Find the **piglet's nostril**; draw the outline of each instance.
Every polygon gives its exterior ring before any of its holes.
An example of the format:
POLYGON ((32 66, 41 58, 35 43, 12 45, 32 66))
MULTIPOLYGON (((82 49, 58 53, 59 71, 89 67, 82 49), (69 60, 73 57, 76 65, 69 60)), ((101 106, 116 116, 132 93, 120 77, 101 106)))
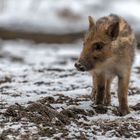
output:
POLYGON ((78 67, 78 63, 76 62, 74 66, 77 68, 78 67))
POLYGON ((78 68, 82 66, 79 62, 76 62, 75 65, 76 68, 78 68))

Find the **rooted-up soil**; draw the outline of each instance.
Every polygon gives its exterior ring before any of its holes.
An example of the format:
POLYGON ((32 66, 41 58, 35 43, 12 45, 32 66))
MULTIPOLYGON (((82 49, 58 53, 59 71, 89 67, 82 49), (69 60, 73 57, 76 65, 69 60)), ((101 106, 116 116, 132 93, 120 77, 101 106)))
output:
POLYGON ((122 117, 118 112, 117 85, 116 87, 117 80, 113 81, 111 90, 112 96, 112 106, 96 106, 92 100, 90 95, 92 86, 91 76, 86 73, 80 73, 73 66, 80 51, 79 43, 66 45, 68 46, 56 46, 50 47, 50 45, 42 45, 36 46, 36 45, 28 42, 6 42, 1 49, 0 66, 0 90, 1 94, 0 103, 0 139, 4 140, 15 139, 25 140, 36 139, 34 140, 54 139, 58 140, 63 138, 64 139, 116 139, 122 138, 123 139, 135 139, 140 137, 140 101, 139 76, 140 78, 139 68, 140 54, 137 52, 136 62, 133 66, 131 80, 130 82, 128 96, 131 113, 122 117), (16 51, 13 47, 17 47, 16 51), (17 58, 19 59, 12 59, 17 58))

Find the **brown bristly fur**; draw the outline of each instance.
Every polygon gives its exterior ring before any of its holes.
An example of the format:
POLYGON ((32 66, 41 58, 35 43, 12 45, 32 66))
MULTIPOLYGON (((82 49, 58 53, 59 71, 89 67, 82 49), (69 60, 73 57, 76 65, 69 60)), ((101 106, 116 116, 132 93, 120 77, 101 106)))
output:
POLYGON ((97 104, 101 104, 110 105, 111 103, 110 86, 113 79, 116 75, 118 78, 118 90, 119 110, 121 114, 121 115, 125 115, 129 113, 129 110, 127 98, 128 88, 130 77, 131 69, 134 58, 134 54, 135 50, 136 42, 135 36, 131 28, 127 22, 121 17, 116 15, 111 15, 101 18, 96 22, 93 18, 89 16, 89 28, 85 36, 84 41, 84 46, 79 59, 76 65, 77 69, 83 71, 88 71, 92 74, 93 80, 93 85, 92 96, 95 100, 96 105, 97 104))

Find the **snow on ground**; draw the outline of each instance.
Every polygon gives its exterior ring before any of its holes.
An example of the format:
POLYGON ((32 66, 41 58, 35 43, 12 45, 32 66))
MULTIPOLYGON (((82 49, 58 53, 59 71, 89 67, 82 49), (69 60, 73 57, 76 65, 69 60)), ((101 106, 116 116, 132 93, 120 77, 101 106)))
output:
POLYGON ((50 32, 59 33, 70 32, 74 32, 84 30, 87 28, 87 18, 90 14, 91 15, 97 19, 98 18, 109 14, 112 13, 118 14, 126 18, 130 23, 137 33, 140 29, 139 25, 140 21, 140 7, 139 9, 140 1, 138 0, 114 0, 116 1, 108 0, 107 2, 103 0, 94 1, 92 0, 66 0, 59 0, 55 1, 51 0, 39 0, 41 1, 35 0, 4 0, 3 3, 3 9, 0 9, 0 27, 4 27, 13 29, 17 29, 29 31, 29 30, 33 31, 50 32))
POLYGON ((133 67, 129 91, 129 104, 133 109, 130 114, 123 117, 118 116, 116 107, 118 103, 116 91, 116 79, 113 83, 112 88, 112 106, 101 108, 94 105, 90 98, 90 95, 92 83, 90 75, 87 73, 80 73, 73 66, 81 50, 82 43, 78 42, 73 44, 66 44, 60 45, 54 44, 50 45, 46 44, 35 44, 30 42, 20 41, 8 41, 6 42, 1 42, 0 53, 0 105, 1 109, 0 114, 0 138, 7 139, 37 139, 58 139, 62 138, 79 139, 108 139, 117 140, 118 138, 138 139, 140 136, 140 104, 140 90, 139 86, 140 82, 140 52, 137 50, 135 61, 133 67), (50 114, 46 115, 48 108, 54 111, 55 109, 57 117, 49 118, 50 114))

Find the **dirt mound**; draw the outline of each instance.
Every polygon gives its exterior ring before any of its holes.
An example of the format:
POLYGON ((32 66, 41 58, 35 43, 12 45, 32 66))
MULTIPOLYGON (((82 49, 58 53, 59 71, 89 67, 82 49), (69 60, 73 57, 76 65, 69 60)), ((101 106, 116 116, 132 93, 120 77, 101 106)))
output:
MULTIPOLYGON (((55 135, 60 133, 62 138, 68 138, 69 134, 69 130, 68 127, 73 123, 82 128, 84 130, 79 131, 79 136, 74 135, 70 138, 83 139, 87 139, 87 137, 89 137, 88 133, 85 133, 85 130, 89 131, 90 130, 93 135, 96 135, 99 131, 103 135, 105 135, 109 133, 109 137, 116 136, 116 137, 120 137, 131 138, 131 137, 136 138, 140 137, 140 131, 136 131, 140 129, 140 122, 130 117, 131 118, 121 118, 113 120, 106 119, 102 120, 101 119, 90 122, 88 118, 95 116, 98 114, 106 114, 107 112, 111 112, 115 115, 119 115, 119 114, 116 107, 95 106, 93 103, 92 108, 92 109, 88 110, 90 109, 85 110, 78 107, 70 107, 66 109, 64 108, 60 110, 53 107, 53 104, 62 104, 66 103, 70 106, 79 105, 81 101, 90 101, 90 99, 87 95, 87 97, 75 98, 75 99, 59 94, 57 94, 58 98, 56 99, 53 97, 45 97, 35 102, 29 102, 29 105, 25 107, 19 104, 12 105, 6 109, 6 110, 3 114, 6 118, 12 122, 20 122, 24 120, 26 123, 31 122, 29 123, 34 123, 37 128, 38 128, 38 133, 37 131, 36 135, 32 135, 32 138, 47 137, 54 137, 54 139, 61 139, 55 135)), ((5 132, 4 130, 1 136, 1 139, 5 139, 10 134, 17 136, 15 135, 20 135, 20 131, 16 131, 13 129, 7 129, 5 132)), ((140 110, 140 104, 136 104, 138 105, 131 107, 136 110, 140 110)), ((22 136, 24 140, 25 139, 29 138, 29 136, 25 135, 27 136, 22 136)))

